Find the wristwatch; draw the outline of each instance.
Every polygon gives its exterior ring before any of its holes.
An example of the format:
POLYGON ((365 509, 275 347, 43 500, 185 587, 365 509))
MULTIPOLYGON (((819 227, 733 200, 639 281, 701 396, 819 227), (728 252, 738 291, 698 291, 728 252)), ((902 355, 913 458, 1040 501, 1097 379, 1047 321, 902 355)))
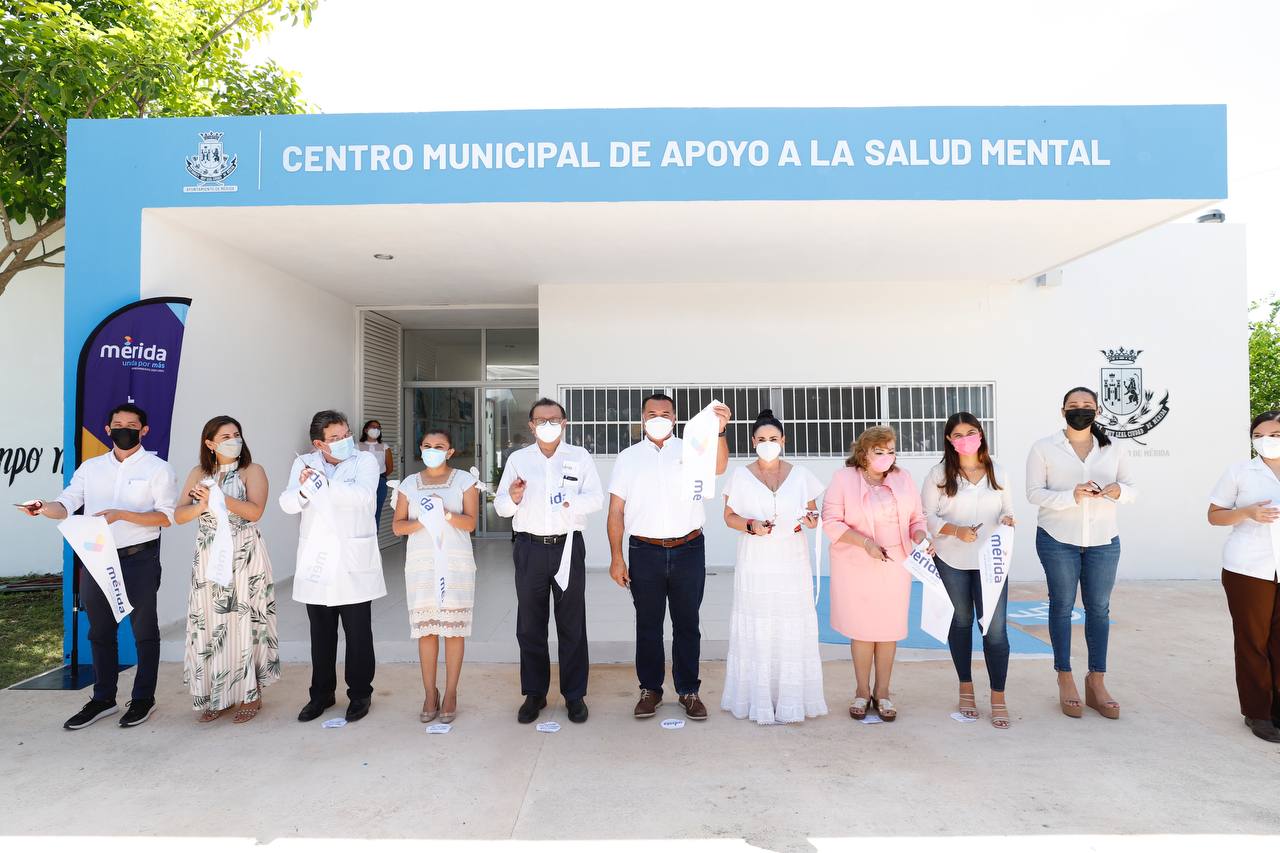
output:
POLYGON ((751 535, 754 535, 753 524, 753 520, 748 520, 746 524, 746 532, 751 535))
POLYGON ((449 511, 444 512, 444 519, 447 521, 451 521, 454 515, 449 511))

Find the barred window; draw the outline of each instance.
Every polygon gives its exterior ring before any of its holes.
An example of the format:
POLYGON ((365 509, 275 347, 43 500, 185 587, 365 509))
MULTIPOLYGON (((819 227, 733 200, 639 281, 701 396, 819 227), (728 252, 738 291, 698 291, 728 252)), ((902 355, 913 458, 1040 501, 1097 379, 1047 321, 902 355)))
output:
MULTIPOLYGON (((613 386, 560 385, 558 391, 571 421, 565 438, 595 454, 612 456, 641 439, 642 400, 656 391, 674 397, 678 419, 685 420, 717 398, 730 407, 734 415, 725 432, 731 456, 752 456, 749 428, 758 412, 769 407, 788 429, 788 454, 795 457, 840 457, 846 455, 856 436, 871 425, 888 424, 898 433, 898 451, 905 456, 941 453, 945 420, 956 411, 969 411, 980 419, 995 453, 994 383, 872 383, 848 385, 683 385, 613 386)), ((676 435, 682 434, 683 422, 677 424, 676 435)))

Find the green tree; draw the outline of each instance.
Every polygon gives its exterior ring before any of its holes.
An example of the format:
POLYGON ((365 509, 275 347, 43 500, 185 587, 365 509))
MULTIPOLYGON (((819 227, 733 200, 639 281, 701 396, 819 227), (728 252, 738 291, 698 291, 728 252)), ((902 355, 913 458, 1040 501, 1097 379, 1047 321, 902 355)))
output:
POLYGON ((1280 409, 1280 326, 1277 322, 1277 317, 1280 312, 1280 299, 1273 293, 1267 301, 1252 303, 1251 313, 1261 310, 1265 310, 1265 318, 1249 322, 1249 339, 1250 401, 1251 415, 1270 410, 1280 409))
POLYGON ((49 247, 47 241, 63 230, 65 213, 67 123, 69 119, 168 116, 278 114, 306 112, 296 76, 271 61, 253 65, 246 52, 280 21, 308 24, 319 0, 84 0, 74 3, 7 0, 0 10, 0 214, 4 243, 0 253, 0 295, 17 274, 36 267, 61 267, 61 245, 49 247), (19 238, 13 224, 34 223, 28 235, 19 238))

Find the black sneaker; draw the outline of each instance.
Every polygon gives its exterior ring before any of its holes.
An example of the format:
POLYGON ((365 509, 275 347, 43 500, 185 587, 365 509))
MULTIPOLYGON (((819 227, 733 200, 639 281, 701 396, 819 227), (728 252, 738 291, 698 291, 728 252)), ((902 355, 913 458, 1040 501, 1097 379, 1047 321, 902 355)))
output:
POLYGON ((527 696, 518 711, 517 718, 518 722, 522 724, 527 724, 532 722, 537 719, 540 711, 546 707, 546 699, 544 695, 531 694, 527 696))
POLYGON ((92 699, 85 704, 81 710, 64 723, 64 729, 71 730, 77 730, 85 728, 104 717, 112 715, 118 712, 118 707, 115 702, 107 702, 92 699))
POLYGON ((119 723, 120 727, 135 727, 149 719, 155 709, 155 703, 153 699, 134 700, 129 703, 128 708, 119 723))

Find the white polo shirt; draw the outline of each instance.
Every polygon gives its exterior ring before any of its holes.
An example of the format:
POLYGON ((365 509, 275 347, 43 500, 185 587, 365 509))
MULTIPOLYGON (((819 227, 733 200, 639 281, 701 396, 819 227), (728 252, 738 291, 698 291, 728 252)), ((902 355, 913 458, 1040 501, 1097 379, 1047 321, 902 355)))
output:
POLYGON ((660 448, 646 436, 641 441, 622 451, 616 459, 608 491, 625 501, 624 525, 628 534, 654 538, 680 538, 705 525, 704 502, 685 498, 681 494, 682 440, 674 436, 668 438, 660 448))
MULTIPOLYGON (((112 451, 87 460, 76 469, 70 482, 56 499, 71 515, 83 505, 86 516, 106 510, 115 509, 141 513, 155 511, 162 512, 172 524, 178 489, 175 472, 167 462, 145 449, 140 449, 120 462, 112 451)), ((157 526, 144 526, 125 521, 116 521, 109 526, 118 549, 144 543, 158 538, 161 529, 157 526)))
POLYGON ((514 531, 540 536, 555 536, 585 529, 586 516, 602 509, 604 497, 599 475, 589 453, 583 448, 560 441, 551 457, 545 456, 536 442, 510 454, 505 464, 501 480, 495 494, 494 507, 499 516, 513 518, 514 531), (517 505, 509 496, 510 486, 518 478, 526 481, 525 494, 517 505), (569 502, 568 510, 561 511, 556 497, 569 502))
POLYGON ((1109 544, 1118 534, 1116 504, 1133 503, 1138 493, 1128 473, 1127 453, 1114 442, 1102 448, 1094 438, 1092 449, 1083 461, 1079 458, 1062 430, 1034 443, 1028 456, 1026 467, 1026 495, 1029 502, 1039 507, 1038 526, 1060 543, 1081 547, 1091 547, 1109 544), (1084 498, 1078 504, 1073 494, 1077 484, 1093 481, 1104 488, 1114 482, 1120 485, 1120 497, 1114 501, 1104 497, 1084 498))
MULTIPOLYGON (((1223 550, 1223 568, 1232 572, 1269 581, 1277 581, 1277 569, 1280 564, 1280 549, 1274 537, 1280 536, 1280 529, 1273 529, 1280 523, 1262 524, 1250 519, 1245 519, 1232 526, 1223 550)), ((1237 509, 1270 499, 1273 505, 1280 507, 1280 481, 1260 457, 1229 466, 1210 494, 1210 503, 1225 509, 1237 509)))

